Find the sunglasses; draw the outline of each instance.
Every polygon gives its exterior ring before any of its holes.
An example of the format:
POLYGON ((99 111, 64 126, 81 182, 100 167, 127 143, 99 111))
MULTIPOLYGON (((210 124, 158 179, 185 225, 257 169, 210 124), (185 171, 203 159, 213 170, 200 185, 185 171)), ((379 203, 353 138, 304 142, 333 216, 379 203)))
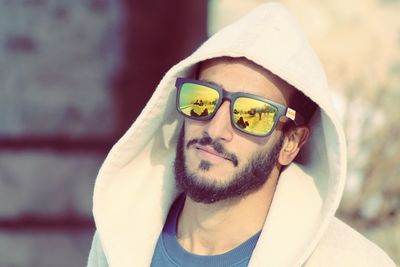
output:
POLYGON ((253 136, 264 137, 270 135, 275 128, 280 117, 284 116, 294 121, 297 126, 303 124, 304 119, 296 113, 296 111, 283 105, 256 95, 241 92, 231 93, 226 91, 222 88, 214 84, 197 80, 182 78, 177 78, 176 82, 177 94, 176 104, 178 112, 188 118, 195 120, 204 121, 211 120, 225 99, 230 101, 230 116, 232 125, 240 131, 253 136))

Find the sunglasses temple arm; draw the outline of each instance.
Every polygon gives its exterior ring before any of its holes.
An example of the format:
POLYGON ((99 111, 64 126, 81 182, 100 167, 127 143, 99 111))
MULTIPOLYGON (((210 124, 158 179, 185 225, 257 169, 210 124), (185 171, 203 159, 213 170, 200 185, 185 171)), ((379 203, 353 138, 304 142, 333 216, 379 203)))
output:
POLYGON ((290 108, 287 108, 286 113, 286 117, 287 117, 294 121, 294 123, 298 126, 303 125, 305 122, 304 118, 294 110, 290 108))

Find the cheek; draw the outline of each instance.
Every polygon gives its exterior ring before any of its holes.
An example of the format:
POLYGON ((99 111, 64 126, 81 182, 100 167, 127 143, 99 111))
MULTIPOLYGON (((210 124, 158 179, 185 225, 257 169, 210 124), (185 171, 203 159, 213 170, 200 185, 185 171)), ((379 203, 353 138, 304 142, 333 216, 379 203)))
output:
POLYGON ((247 165, 248 163, 252 158, 254 154, 258 153, 259 149, 249 144, 241 144, 243 145, 238 145, 235 147, 235 151, 231 151, 234 153, 235 153, 238 158, 240 167, 247 165))
POLYGON ((247 138, 236 136, 236 139, 233 140, 235 144, 229 147, 232 152, 235 153, 238 158, 241 167, 246 165, 257 155, 270 151, 272 145, 275 141, 275 136, 274 138, 272 135, 266 138, 256 138, 255 141, 253 137, 247 138))
POLYGON ((208 122, 189 120, 191 119, 185 119, 185 137, 186 141, 190 140, 194 138, 200 138, 203 134, 204 129, 205 125, 208 122))

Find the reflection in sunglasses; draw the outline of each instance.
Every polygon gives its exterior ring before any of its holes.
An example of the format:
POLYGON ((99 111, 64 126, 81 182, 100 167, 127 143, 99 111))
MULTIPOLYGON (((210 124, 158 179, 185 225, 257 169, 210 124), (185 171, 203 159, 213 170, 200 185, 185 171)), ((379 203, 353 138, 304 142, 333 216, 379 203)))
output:
POLYGON ((241 97, 236 100, 234 104, 233 116, 237 126, 251 133, 258 134, 263 134, 270 131, 273 126, 276 109, 262 101, 256 99, 248 98, 241 97))
MULTIPOLYGON (((232 104, 232 121, 236 127, 251 134, 262 135, 267 134, 272 129, 277 112, 277 108, 265 102, 255 98, 247 97, 238 97, 232 104)), ((196 84, 186 83, 181 88, 179 96, 179 110, 191 118, 205 118, 211 116, 215 111, 216 105, 220 96, 218 91, 206 86, 196 84)))
POLYGON ((190 115, 193 117, 204 117, 208 116, 208 109, 206 108, 199 114, 192 108, 190 111, 190 115))
POLYGON ((218 99, 214 97, 215 98, 203 96, 203 94, 200 98, 198 94, 191 92, 191 94, 186 94, 182 95, 180 103, 180 107, 181 111, 188 115, 195 117, 205 117, 209 115, 210 113, 214 112, 215 106, 217 102, 218 99))

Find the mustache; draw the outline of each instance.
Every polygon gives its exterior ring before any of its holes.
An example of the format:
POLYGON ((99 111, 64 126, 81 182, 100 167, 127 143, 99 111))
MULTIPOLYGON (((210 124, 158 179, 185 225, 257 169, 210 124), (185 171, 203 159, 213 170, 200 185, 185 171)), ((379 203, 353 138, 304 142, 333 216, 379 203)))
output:
POLYGON ((238 160, 236 155, 227 151, 222 144, 214 140, 209 136, 204 136, 200 138, 201 139, 196 138, 189 141, 188 142, 186 146, 187 149, 196 144, 198 144, 204 146, 210 145, 216 152, 220 154, 225 158, 231 161, 236 168, 238 165, 238 160))

